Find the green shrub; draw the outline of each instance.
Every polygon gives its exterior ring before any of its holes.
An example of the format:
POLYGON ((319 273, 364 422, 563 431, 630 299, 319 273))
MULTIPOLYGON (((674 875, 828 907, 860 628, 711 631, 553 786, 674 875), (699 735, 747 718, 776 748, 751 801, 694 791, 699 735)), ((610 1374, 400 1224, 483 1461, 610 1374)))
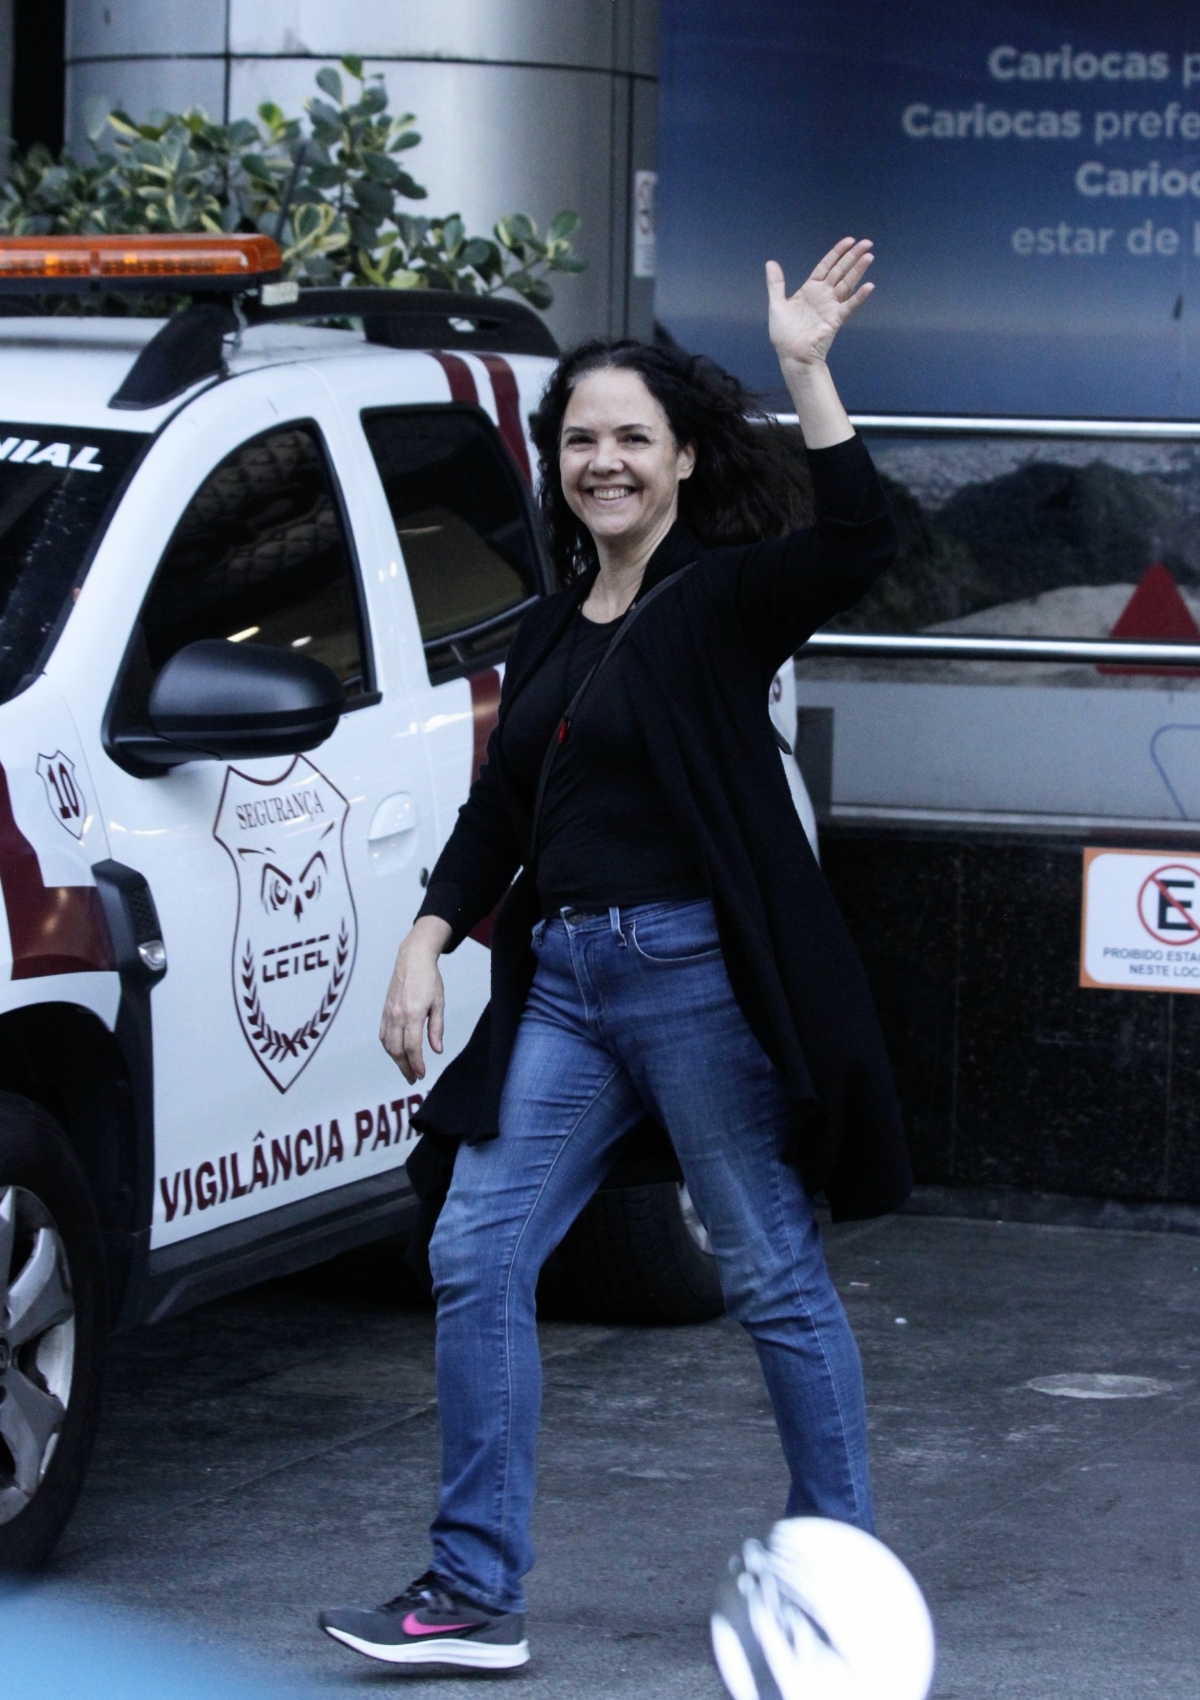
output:
POLYGON ((348 98, 340 72, 328 66, 316 74, 320 94, 305 102, 306 119, 290 118, 270 102, 258 107, 258 119, 217 125, 198 107, 179 114, 153 113, 143 124, 101 102, 85 111, 86 130, 96 155, 93 163, 80 162, 66 149, 57 160, 40 144, 13 158, 8 179, 0 188, 0 232, 18 234, 258 231, 276 238, 284 252, 284 273, 304 284, 453 289, 477 295, 510 289, 540 309, 553 302, 547 274, 580 272, 586 265, 569 240, 580 222, 573 211, 559 212, 542 238, 532 218, 520 213, 499 219, 491 237, 468 236, 461 216, 430 217, 402 210, 401 203, 422 201, 427 193, 404 168, 402 158, 420 142, 413 114, 391 115, 382 78, 365 76, 361 58, 345 57, 340 67, 356 86, 348 98))

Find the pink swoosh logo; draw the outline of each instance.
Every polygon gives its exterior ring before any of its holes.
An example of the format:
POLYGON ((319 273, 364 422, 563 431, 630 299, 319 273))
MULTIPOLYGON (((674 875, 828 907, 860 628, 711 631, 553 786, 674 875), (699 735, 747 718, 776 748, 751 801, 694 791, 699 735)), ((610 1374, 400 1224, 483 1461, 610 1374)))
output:
POLYGON ((422 1623, 413 1612, 409 1612, 402 1621, 402 1629, 405 1634, 416 1636, 444 1633, 474 1627, 472 1623, 439 1624, 433 1625, 422 1623))

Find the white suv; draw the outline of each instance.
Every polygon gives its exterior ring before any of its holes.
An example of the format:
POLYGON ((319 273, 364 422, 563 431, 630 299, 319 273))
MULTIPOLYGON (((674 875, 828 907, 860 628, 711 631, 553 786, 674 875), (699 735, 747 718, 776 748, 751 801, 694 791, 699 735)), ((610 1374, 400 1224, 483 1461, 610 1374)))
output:
MULTIPOLYGON (((555 352, 544 326, 524 307, 454 301, 325 293, 304 298, 305 315, 376 311, 363 330, 299 324, 300 304, 209 298, 171 319, 0 317, 0 990, 0 1568, 32 1565, 50 1549, 75 1503, 95 1427, 106 1330, 151 1320, 402 1229, 410 1196, 403 1166, 421 1093, 407 1087, 376 1038, 394 952, 483 755, 495 717, 504 651, 525 606, 552 588, 534 520, 526 426, 555 352)), ((703 1317, 721 1307, 713 1262, 664 1140, 631 1149, 557 1257, 557 1282, 586 1306, 649 1321, 703 1317)), ((446 961, 448 1056, 470 1033, 489 992, 486 926, 446 961)), ((790 734, 796 714, 790 668, 773 690, 776 724, 790 734)))

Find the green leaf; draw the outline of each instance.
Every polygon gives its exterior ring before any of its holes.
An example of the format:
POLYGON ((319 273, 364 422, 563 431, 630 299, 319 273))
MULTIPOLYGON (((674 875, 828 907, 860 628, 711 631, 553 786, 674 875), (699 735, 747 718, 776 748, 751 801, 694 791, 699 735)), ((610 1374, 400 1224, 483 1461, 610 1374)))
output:
POLYGON ((340 61, 342 67, 352 76, 360 82, 363 78, 363 59, 356 55, 344 55, 340 61))
POLYGON ((386 89, 381 82, 373 82, 363 89, 358 105, 365 114, 372 114, 383 111, 387 107, 388 97, 386 89))
POLYGON ((351 286, 361 285, 381 287, 385 287, 387 282, 385 271, 374 259, 371 253, 360 248, 356 248, 353 256, 354 276, 351 281, 351 286))
POLYGON ((46 172, 41 181, 41 193, 48 198, 60 200, 69 194, 71 185, 69 173, 59 165, 46 172))
POLYGON ((387 154, 365 148, 362 153, 363 166, 368 175, 376 182, 384 184, 394 184, 401 174, 399 168, 387 154))
POLYGON ((269 128, 274 129, 284 123, 284 115, 281 108, 273 102, 264 102, 257 107, 258 116, 269 128))
POLYGON ((521 278, 521 282, 517 284, 512 277, 505 280, 506 286, 514 288, 533 306, 542 309, 548 308, 553 302, 553 292, 544 280, 532 278, 527 274, 518 274, 521 278))
POLYGON ((395 193, 411 200, 427 199, 428 192, 425 187, 415 182, 413 178, 401 170, 394 183, 394 189, 395 193))
POLYGON ((363 176, 353 187, 354 199, 363 212, 376 219, 383 219, 390 216, 393 203, 393 193, 390 187, 375 182, 363 176))
POLYGON ((349 231, 352 242, 357 246, 371 250, 378 244, 378 220, 370 217, 352 213, 349 219, 349 231))
POLYGON ((109 115, 113 105, 107 96, 95 95, 87 98, 83 106, 83 117, 85 133, 90 141, 94 144, 99 140, 109 123, 109 115))
POLYGON ((311 204, 294 209, 293 220, 298 238, 314 235, 319 231, 323 222, 322 209, 311 204))
POLYGON ((570 236, 578 229, 581 223, 581 219, 579 214, 569 209, 564 209, 557 214, 551 222, 547 234, 548 241, 552 242, 561 240, 570 236))
POLYGON ((317 98, 313 96, 306 104, 306 108, 314 125, 320 125, 339 133, 343 126, 343 114, 317 98))
POLYGON ((319 88, 333 99, 342 104, 343 98, 343 86, 341 78, 333 67, 323 67, 317 72, 315 80, 319 88))
POLYGON ((526 215, 518 213, 513 215, 506 221, 516 241, 521 242, 536 240, 537 236, 536 224, 526 215))

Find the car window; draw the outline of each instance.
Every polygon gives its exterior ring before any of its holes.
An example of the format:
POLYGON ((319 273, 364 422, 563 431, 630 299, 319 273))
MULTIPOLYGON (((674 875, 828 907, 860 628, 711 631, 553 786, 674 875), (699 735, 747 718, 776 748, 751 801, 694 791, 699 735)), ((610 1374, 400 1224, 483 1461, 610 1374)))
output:
POLYGON ((364 412, 363 426, 395 524, 413 596, 431 680, 453 677, 504 654, 521 611, 542 588, 542 569, 527 496, 509 456, 487 416, 475 407, 437 406, 364 412))
POLYGON ((152 675, 183 646, 199 639, 219 637, 300 650, 331 667, 352 697, 370 689, 357 574, 333 476, 318 431, 312 423, 296 422, 253 438, 229 454, 204 481, 186 507, 162 559, 140 617, 152 675))
POLYGON ((79 589, 124 479, 151 439, 143 433, 0 422, 0 702, 19 692, 36 676, 79 589))

